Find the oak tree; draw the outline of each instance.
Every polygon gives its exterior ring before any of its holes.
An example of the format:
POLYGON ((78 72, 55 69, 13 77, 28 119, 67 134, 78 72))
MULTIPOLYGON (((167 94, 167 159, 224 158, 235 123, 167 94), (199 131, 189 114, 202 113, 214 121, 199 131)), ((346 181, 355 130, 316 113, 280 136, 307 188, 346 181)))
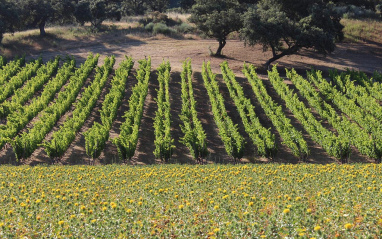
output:
POLYGON ((242 5, 236 0, 211 0, 207 1, 201 0, 196 0, 191 10, 191 14, 190 21, 196 24, 197 28, 209 37, 214 38, 219 42, 219 46, 215 54, 217 56, 221 56, 222 50, 226 44, 226 40, 228 35, 232 32, 237 31, 242 27, 241 15, 243 11, 242 5))
POLYGON ((295 54, 302 48, 311 48, 321 53, 326 54, 334 51, 336 42, 343 39, 343 27, 340 23, 340 16, 335 12, 331 3, 324 3, 319 0, 261 0, 257 5, 249 9, 243 16, 243 27, 240 32, 242 39, 244 39, 246 44, 252 45, 259 44, 263 46, 264 51, 270 49, 272 52, 272 57, 265 63, 268 68, 270 64, 284 56, 295 54))

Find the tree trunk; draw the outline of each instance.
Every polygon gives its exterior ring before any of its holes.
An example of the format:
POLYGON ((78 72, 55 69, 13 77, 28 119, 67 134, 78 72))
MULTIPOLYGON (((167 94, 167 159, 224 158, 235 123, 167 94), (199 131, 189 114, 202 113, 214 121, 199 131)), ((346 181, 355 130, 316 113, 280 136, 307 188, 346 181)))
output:
POLYGON ((95 32, 99 32, 101 29, 102 24, 103 20, 104 19, 96 19, 98 18, 94 19, 95 20, 91 21, 92 29, 93 27, 92 31, 95 32))
POLYGON ((215 54, 215 56, 222 56, 221 54, 222 50, 226 44, 226 40, 224 39, 222 40, 218 40, 219 42, 219 46, 215 54))
POLYGON ((270 59, 265 63, 265 67, 266 65, 267 70, 271 70, 270 65, 271 63, 279 59, 284 56, 286 55, 284 53, 284 55, 282 54, 278 54, 280 55, 276 55, 270 59))
POLYGON ((46 21, 44 19, 39 23, 40 35, 41 36, 45 36, 46 35, 45 28, 46 21))
POLYGON ((278 55, 273 52, 273 57, 268 60, 265 64, 265 65, 269 71, 270 69, 271 71, 270 64, 273 62, 283 57, 284 56, 294 54, 300 49, 298 46, 294 46, 290 48, 289 48, 286 50, 282 52, 278 55))

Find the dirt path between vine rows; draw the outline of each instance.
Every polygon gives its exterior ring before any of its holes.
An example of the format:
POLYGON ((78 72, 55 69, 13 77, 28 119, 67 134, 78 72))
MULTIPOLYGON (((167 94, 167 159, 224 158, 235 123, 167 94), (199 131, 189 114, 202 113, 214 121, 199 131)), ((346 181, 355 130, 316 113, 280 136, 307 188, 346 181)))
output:
MULTIPOLYGON (((171 162, 186 163, 193 163, 187 148, 179 142, 182 135, 179 116, 181 108, 180 73, 183 61, 188 58, 192 59, 194 91, 199 116, 207 135, 207 141, 210 154, 207 159, 208 162, 224 163, 232 161, 225 151, 212 115, 211 108, 200 71, 203 61, 210 61, 213 72, 219 74, 220 70, 219 64, 224 61, 228 61, 230 67, 235 73, 239 82, 244 88, 245 95, 250 98, 263 125, 271 130, 276 136, 276 140, 279 150, 278 155, 273 161, 294 163, 298 161, 282 142, 278 134, 260 106, 241 70, 244 62, 258 66, 260 75, 264 80, 266 71, 262 68, 262 64, 271 56, 269 52, 263 52, 261 47, 245 47, 242 42, 235 40, 229 41, 223 51, 225 58, 219 58, 211 57, 209 52, 218 46, 214 40, 178 40, 166 38, 149 40, 135 39, 127 39, 123 42, 113 43, 101 43, 97 45, 91 44, 87 47, 83 45, 79 48, 67 48, 63 50, 58 49, 35 53, 32 50, 27 58, 35 57, 41 54, 45 62, 58 54, 63 55, 67 54, 75 56, 77 60, 77 66, 85 60, 89 52, 98 53, 104 57, 111 54, 116 56, 116 66, 127 56, 132 56, 136 62, 134 68, 138 67, 138 60, 150 56, 152 60, 152 73, 149 88, 149 92, 145 103, 137 150, 132 163, 137 164, 145 164, 160 163, 154 159, 154 142, 153 121, 155 116, 156 106, 155 99, 158 86, 155 70, 163 60, 169 60, 172 68, 170 87, 172 123, 172 134, 176 148, 171 162)), ((327 56, 321 56, 309 50, 303 50, 300 54, 283 58, 277 62, 281 75, 283 72, 282 67, 295 68, 302 74, 311 67, 327 72, 331 67, 343 70, 350 68, 371 73, 376 70, 382 71, 382 46, 377 43, 359 44, 341 43, 333 53, 327 56)), ((283 110, 297 129, 301 130, 311 150, 308 160, 317 163, 335 162, 333 158, 329 157, 320 146, 314 143, 272 88, 269 82, 265 80, 268 91, 275 100, 283 106, 283 110)), ((227 112, 238 125, 240 133, 244 136, 247 142, 243 162, 267 162, 267 159, 259 158, 255 153, 255 148, 245 132, 236 109, 229 97, 229 93, 222 80, 220 74, 218 78, 221 90, 226 102, 227 112)), ((71 151, 66 156, 64 163, 82 162, 86 163, 89 159, 84 152, 85 148, 82 134, 94 121, 99 122, 99 113, 94 113, 87 121, 71 147, 71 151), (72 154, 74 149, 77 154, 72 154), (81 157, 80 161, 75 159, 81 157)), ((128 110, 128 99, 134 83, 134 77, 132 73, 129 78, 125 96, 117 119, 112 126, 111 139, 119 134, 119 127, 123 121, 122 115, 124 111, 128 110)), ((108 142, 97 163, 110 163, 117 162, 117 152, 115 147, 112 143, 108 142)), ((46 161, 43 150, 38 150, 26 163, 31 164, 46 161)), ((353 149, 351 161, 369 162, 369 160, 353 149)), ((6 162, 11 162, 14 158, 9 148, 0 152, 1 157, 7 157, 6 162)), ((323 121, 325 127, 333 130, 327 122, 323 121)), ((96 108, 101 107, 101 101, 98 101, 96 108)), ((317 120, 321 120, 316 113, 317 120)))

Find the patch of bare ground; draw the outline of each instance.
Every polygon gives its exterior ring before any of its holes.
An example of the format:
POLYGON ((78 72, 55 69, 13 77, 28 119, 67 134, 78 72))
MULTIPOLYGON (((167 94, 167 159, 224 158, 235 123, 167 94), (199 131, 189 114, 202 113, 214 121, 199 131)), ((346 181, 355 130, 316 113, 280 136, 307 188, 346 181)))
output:
MULTIPOLYGON (((124 42, 117 44, 105 44, 91 45, 50 52, 43 53, 44 60, 51 59, 58 54, 67 54, 76 56, 80 62, 84 60, 89 52, 99 53, 103 55, 116 55, 117 61, 123 59, 124 55, 132 56, 135 59, 140 59, 151 55, 153 67, 159 66, 163 59, 167 59, 171 62, 173 71, 181 71, 182 61, 187 58, 191 58, 193 62, 193 66, 195 70, 200 69, 203 61, 211 61, 212 70, 218 70, 220 62, 228 61, 230 65, 235 71, 235 73, 241 74, 241 67, 244 61, 259 66, 259 73, 265 74, 266 72, 262 65, 271 57, 271 52, 263 52, 261 46, 249 47, 245 47, 242 41, 234 40, 229 40, 222 53, 227 57, 218 58, 209 55, 209 48, 216 49, 217 43, 213 40, 179 40, 166 38, 156 40, 152 39, 128 39, 124 42)), ((382 60, 382 44, 374 43, 340 43, 334 52, 325 56, 318 54, 311 50, 301 50, 299 54, 284 57, 276 62, 279 68, 296 68, 298 72, 303 73, 313 67, 326 72, 330 69, 335 68, 341 70, 348 68, 364 71, 370 73, 376 70, 381 70, 382 60)), ((36 53, 36 57, 41 53, 36 53)))

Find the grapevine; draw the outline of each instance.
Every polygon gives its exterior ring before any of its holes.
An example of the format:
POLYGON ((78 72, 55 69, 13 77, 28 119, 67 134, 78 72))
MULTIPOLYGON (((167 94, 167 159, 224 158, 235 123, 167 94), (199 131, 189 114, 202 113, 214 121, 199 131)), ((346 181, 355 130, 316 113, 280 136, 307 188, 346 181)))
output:
POLYGON ((75 100, 81 88, 98 61, 99 55, 93 56, 91 53, 83 65, 73 73, 75 62, 74 58, 69 62, 65 63, 63 67, 59 70, 55 79, 48 83, 40 97, 32 102, 23 112, 22 117, 26 118, 30 118, 37 114, 42 109, 43 109, 38 118, 32 125, 28 131, 22 133, 13 140, 10 141, 14 152, 18 160, 31 156, 45 137, 45 135, 49 133, 57 121, 70 107, 75 100), (58 95, 54 103, 46 107, 54 96, 56 92, 60 90, 63 84, 69 80, 68 83, 58 95))
POLYGON ((245 130, 251 138, 252 142, 256 145, 258 154, 265 157, 272 158, 276 154, 277 150, 275 139, 275 135, 270 132, 270 130, 262 126, 258 118, 255 113, 254 108, 249 99, 244 96, 244 93, 242 88, 236 80, 233 72, 229 67, 227 62, 223 62, 221 65, 221 69, 224 81, 226 84, 230 94, 231 98, 232 98, 241 117, 245 130))
POLYGON ((304 140, 301 132, 296 130, 291 124, 289 120, 282 111, 282 107, 277 104, 269 95, 261 79, 257 75, 255 71, 255 67, 252 65, 248 65, 244 64, 243 72, 247 78, 250 83, 255 94, 261 106, 265 112, 268 118, 270 119, 282 138, 284 144, 285 144, 291 149, 293 154, 301 159, 305 159, 309 153, 306 141, 304 140))
POLYGON ((299 100, 297 94, 292 91, 283 81, 278 72, 275 65, 272 70, 273 71, 268 71, 268 77, 277 93, 278 93, 285 102, 287 107, 291 110, 294 115, 300 122, 316 143, 320 144, 323 148, 329 155, 333 156, 338 159, 344 160, 348 158, 350 154, 350 144, 348 139, 344 137, 334 135, 334 133, 325 128, 314 116, 309 108, 305 107, 304 103, 299 100))
POLYGON ((0 103, 4 102, 6 99, 14 93, 14 91, 21 87, 24 83, 25 82, 35 75, 37 71, 40 67, 42 63, 42 59, 40 57, 39 59, 32 62, 23 67, 21 71, 16 74, 18 75, 13 76, 10 80, 2 85, 0 89, 0 103))
POLYGON ((318 114, 324 119, 328 120, 329 123, 337 130, 338 134, 349 139, 352 145, 354 145, 360 152, 360 153, 376 159, 380 159, 382 153, 378 150, 381 146, 382 143, 380 139, 371 139, 367 131, 358 126, 356 123, 350 121, 345 115, 339 116, 335 110, 330 104, 326 103, 312 85, 306 80, 301 76, 297 74, 295 70, 289 71, 287 69, 287 76, 297 88, 302 96, 307 99, 311 107, 315 109, 318 114))
POLYGON ((219 134, 224 144, 227 153, 234 158, 235 161, 242 158, 244 151, 244 147, 245 141, 238 131, 238 126, 234 124, 232 120, 228 115, 225 108, 223 96, 220 94, 219 89, 218 83, 215 79, 216 75, 212 73, 210 66, 210 61, 206 64, 204 61, 202 69, 202 75, 204 82, 205 87, 206 87, 211 104, 214 118, 216 124, 219 130, 219 134))
POLYGON ((113 144, 115 144, 118 150, 118 154, 120 159, 124 161, 133 157, 136 150, 138 140, 138 136, 141 120, 143 114, 143 110, 144 102, 146 98, 148 91, 148 86, 150 77, 151 69, 151 58, 139 61, 139 68, 137 72, 136 78, 138 82, 132 89, 132 94, 129 99, 129 110, 124 114, 125 122, 123 122, 120 128, 120 135, 112 140, 113 144))
POLYGON ((93 125, 89 130, 84 133, 85 139, 85 146, 87 155, 93 158, 93 159, 98 157, 104 148, 106 142, 109 138, 109 132, 115 119, 117 115, 117 111, 121 103, 124 94, 127 78, 132 68, 134 63, 131 58, 127 58, 123 61, 122 61, 118 69, 116 70, 115 75, 111 83, 111 88, 109 92, 105 97, 100 111, 101 119, 101 124, 96 122, 93 125))
POLYGON ((44 86, 51 78, 58 68, 59 61, 60 57, 56 57, 55 61, 51 61, 39 68, 35 76, 26 82, 22 88, 17 89, 11 99, 0 104, 0 117, 6 117, 10 112, 14 112, 20 108, 44 86))
POLYGON ((196 102, 194 98, 192 83, 192 76, 191 61, 185 61, 183 64, 183 70, 181 74, 182 104, 182 108, 181 113, 179 116, 183 123, 183 125, 181 125, 181 129, 184 134, 180 141, 187 146, 190 151, 191 155, 201 163, 203 159, 208 153, 206 138, 206 134, 204 130, 200 121, 197 116, 196 106, 196 102))
POLYGON ((174 146, 173 142, 175 141, 171 137, 171 119, 170 108, 169 87, 170 75, 171 67, 169 62, 163 62, 158 69, 158 76, 159 88, 156 101, 158 107, 155 118, 154 123, 155 140, 154 141, 155 147, 154 154, 156 158, 166 161, 171 158, 173 152, 174 146))
POLYGON ((96 103, 100 95, 102 90, 108 79, 108 77, 112 70, 113 66, 115 62, 115 58, 113 55, 111 58, 107 57, 104 62, 104 64, 102 67, 98 67, 96 75, 90 86, 87 87, 82 94, 81 97, 76 104, 71 117, 67 118, 63 124, 58 131, 54 132, 51 140, 42 144, 44 148, 48 155, 52 158, 58 158, 62 156, 67 150, 69 146, 75 138, 76 134, 80 129, 83 125, 90 114, 96 103))

